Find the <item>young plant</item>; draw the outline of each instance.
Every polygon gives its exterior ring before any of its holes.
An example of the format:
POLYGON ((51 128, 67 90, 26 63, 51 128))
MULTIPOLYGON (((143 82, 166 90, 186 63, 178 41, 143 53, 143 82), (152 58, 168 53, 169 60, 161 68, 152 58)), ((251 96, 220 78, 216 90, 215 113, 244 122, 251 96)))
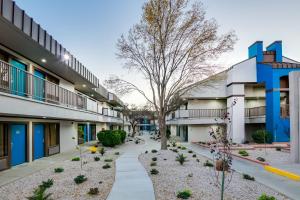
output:
POLYGON ((187 160, 186 161, 186 156, 185 156, 182 154, 178 154, 176 158, 176 162, 177 161, 181 164, 179 165, 183 165, 187 160))
POLYGON ((120 155, 120 153, 119 152, 115 152, 115 155, 120 155))
POLYGON ((102 147, 99 151, 99 153, 103 156, 105 154, 106 150, 102 147))
POLYGON ((106 169, 111 168, 111 166, 107 163, 101 168, 106 169))
POLYGON ((83 175, 80 175, 74 178, 74 182, 77 184, 80 184, 86 181, 87 179, 88 178, 83 175))
POLYGON ((158 170, 153 168, 153 169, 150 170, 150 174, 152 175, 156 175, 160 173, 159 172, 158 170))
POLYGON ((99 189, 97 188, 90 188, 88 194, 91 195, 95 195, 99 194, 99 189))
POLYGON ((59 167, 60 168, 55 168, 54 171, 56 173, 60 173, 64 171, 64 169, 59 167))
POLYGON ((214 167, 213 162, 212 164, 209 160, 205 160, 207 161, 203 164, 203 166, 208 167, 214 167))
POLYGON ((112 162, 114 160, 112 159, 106 159, 103 161, 108 162, 112 162))
POLYGON ((255 181, 255 178, 247 174, 243 174, 243 178, 247 180, 255 181))
POLYGON ((150 151, 153 153, 157 153, 157 151, 158 150, 154 149, 150 151))
POLYGON ((75 157, 71 159, 73 160, 71 161, 80 161, 80 157, 75 157))
POLYGON ((182 191, 178 191, 177 194, 177 198, 184 199, 189 199, 189 196, 190 198, 192 194, 191 190, 186 189, 182 191))
POLYGON ((34 189, 33 196, 27 197, 28 200, 50 200, 51 195, 53 194, 51 193, 47 194, 45 193, 46 189, 47 188, 45 188, 38 187, 34 189))
POLYGON ((145 154, 149 153, 147 152, 149 151, 145 151, 145 154))
POLYGON ((189 150, 188 153, 193 153, 193 151, 191 150, 189 150))
POLYGON ((265 158, 261 157, 259 157, 255 158, 259 161, 264 162, 266 161, 265 158))
POLYGON ((269 196, 265 194, 263 194, 257 199, 260 200, 276 200, 276 198, 272 196, 269 196))
POLYGON ((52 180, 54 179, 49 179, 46 181, 42 181, 42 184, 38 186, 41 188, 43 188, 47 189, 53 186, 54 181, 52 180))
POLYGON ((157 157, 153 157, 152 160, 153 161, 157 161, 157 157))
POLYGON ((157 163, 153 161, 153 162, 150 163, 150 166, 157 166, 157 163))
POLYGON ((195 154, 193 154, 192 157, 195 158, 198 156, 195 154))
POLYGON ((100 157, 96 156, 94 157, 94 161, 97 161, 95 162, 100 161, 100 157))
POLYGON ((186 150, 187 149, 184 145, 183 147, 182 145, 181 150, 186 150))
POLYGON ((249 156, 249 153, 247 151, 243 150, 239 150, 239 152, 238 153, 242 156, 247 157, 245 156, 249 156))

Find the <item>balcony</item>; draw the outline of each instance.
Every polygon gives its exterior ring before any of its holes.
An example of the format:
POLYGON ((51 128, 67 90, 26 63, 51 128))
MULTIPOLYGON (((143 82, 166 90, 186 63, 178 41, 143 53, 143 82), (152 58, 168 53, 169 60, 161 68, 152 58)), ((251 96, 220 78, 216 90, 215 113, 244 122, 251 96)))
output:
POLYGON ((259 106, 261 107, 245 108, 245 123, 265 123, 266 110, 266 106, 259 106))

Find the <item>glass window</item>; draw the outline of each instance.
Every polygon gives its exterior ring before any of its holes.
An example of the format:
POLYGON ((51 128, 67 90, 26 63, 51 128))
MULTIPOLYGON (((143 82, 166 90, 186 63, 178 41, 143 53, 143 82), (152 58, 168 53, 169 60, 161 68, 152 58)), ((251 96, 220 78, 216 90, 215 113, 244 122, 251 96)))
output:
POLYGON ((8 135, 6 127, 4 124, 0 124, 0 157, 3 157, 8 155, 8 135))
POLYGON ((49 142, 50 140, 49 144, 50 148, 51 146, 55 146, 59 145, 59 137, 58 124, 49 124, 49 142))

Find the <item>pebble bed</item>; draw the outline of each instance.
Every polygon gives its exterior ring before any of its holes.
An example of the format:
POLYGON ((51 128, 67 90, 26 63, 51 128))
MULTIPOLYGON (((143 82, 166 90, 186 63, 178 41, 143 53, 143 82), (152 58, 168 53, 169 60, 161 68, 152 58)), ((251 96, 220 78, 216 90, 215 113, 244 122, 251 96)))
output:
POLYGON ((113 151, 109 150, 102 156, 98 152, 94 154, 87 152, 83 153, 82 158, 83 161, 88 162, 83 166, 83 170, 80 169, 80 161, 74 161, 68 160, 56 164, 48 168, 35 173, 8 184, 0 187, 0 200, 21 200, 25 199, 33 194, 33 190, 44 181, 51 179, 55 181, 51 188, 47 189, 46 194, 51 193, 51 199, 60 200, 94 200, 92 199, 102 200, 106 199, 113 185, 115 173, 115 160, 117 157, 113 151), (87 181, 77 185, 73 179, 80 174, 87 176, 87 181), (87 194, 90 188, 95 188, 96 186, 99 190, 99 195, 91 195, 87 194), (114 160, 110 162, 111 168, 103 169, 102 166, 106 164, 104 160, 109 158, 114 160), (64 172, 55 174, 54 169, 58 167, 64 168, 64 172), (100 161, 94 161, 95 156, 100 157, 100 161))
MULTIPOLYGON (((249 154, 250 155, 246 157, 255 160, 259 157, 261 157, 265 159, 267 161, 264 161, 272 165, 281 164, 287 164, 289 163, 290 155, 289 153, 281 151, 276 151, 276 149, 272 148, 257 148, 253 150, 246 150, 249 154)), ((239 155, 238 152, 238 150, 234 150, 233 153, 239 155)))
MULTIPOLYGON (((181 165, 175 160, 177 153, 169 150, 165 150, 154 153, 141 154, 139 158, 151 178, 154 185, 156 200, 174 200, 178 199, 176 196, 177 192, 186 189, 192 190, 192 196, 188 199, 195 200, 215 200, 220 198, 220 190, 218 186, 214 175, 215 171, 211 168, 202 166, 207 159, 197 154, 195 158, 191 156, 195 153, 188 153, 188 150, 179 150, 179 153, 183 153, 187 158, 188 161, 181 165), (150 165, 153 157, 157 157, 157 166, 151 167, 150 165), (150 170, 154 168, 158 170, 159 174, 155 175, 151 175, 150 170)), ((243 179, 242 175, 236 172, 234 172, 231 177, 231 181, 225 192, 225 200, 255 200, 263 193, 274 196, 278 200, 287 200, 288 198, 264 185, 257 182, 243 179)))

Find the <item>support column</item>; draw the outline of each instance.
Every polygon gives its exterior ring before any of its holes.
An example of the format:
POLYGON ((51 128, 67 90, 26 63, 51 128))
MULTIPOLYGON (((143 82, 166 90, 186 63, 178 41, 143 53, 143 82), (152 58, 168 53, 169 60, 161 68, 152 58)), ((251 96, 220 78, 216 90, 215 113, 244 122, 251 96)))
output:
POLYGON ((33 160, 33 142, 32 144, 33 138, 33 125, 32 121, 29 121, 28 124, 28 162, 32 162, 33 160))
POLYGON ((231 120, 231 124, 227 124, 228 132, 228 133, 234 143, 243 143, 245 140, 245 105, 244 88, 244 84, 233 84, 229 86, 228 87, 228 92, 229 94, 227 100, 227 106, 229 114, 231 120))
POLYGON ((289 92, 290 106, 289 108, 290 112, 290 136, 291 152, 290 157, 291 155, 291 161, 295 163, 300 163, 300 126, 299 128, 300 120, 299 104, 300 98, 300 88, 299 90, 300 82, 300 72, 290 72, 289 75, 289 86, 290 94, 289 92))

